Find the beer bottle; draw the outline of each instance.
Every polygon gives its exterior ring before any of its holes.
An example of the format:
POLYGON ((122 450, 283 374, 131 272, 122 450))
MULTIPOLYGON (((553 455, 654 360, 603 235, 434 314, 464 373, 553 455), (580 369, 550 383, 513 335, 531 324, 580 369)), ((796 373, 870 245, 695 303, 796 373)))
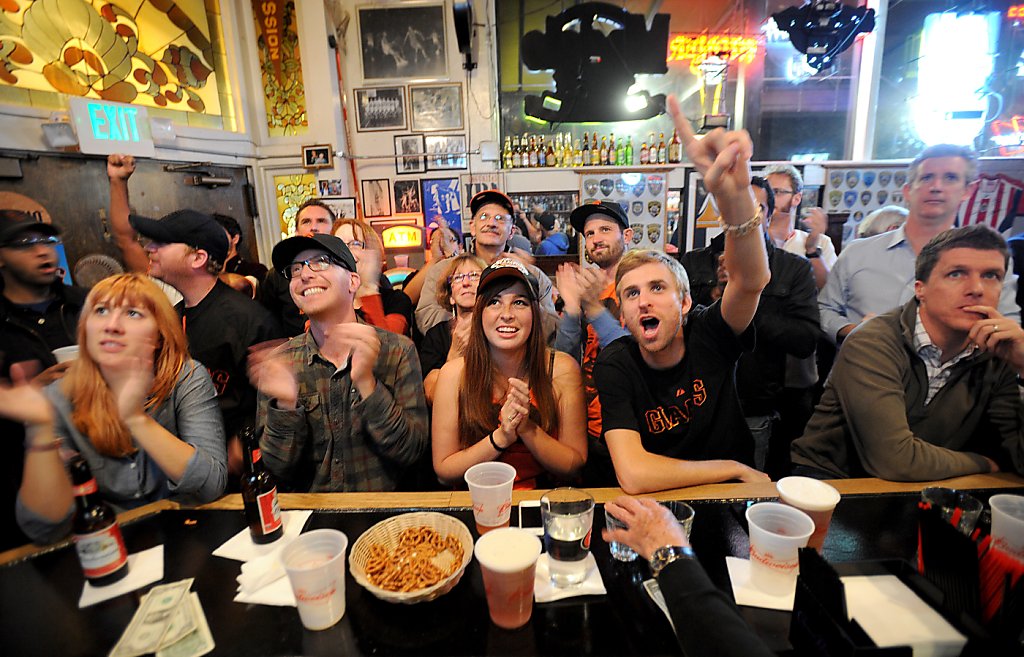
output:
POLYGON ((575 139, 573 151, 573 167, 579 167, 583 166, 584 162, 583 157, 583 151, 582 151, 579 138, 575 139))
POLYGON ((510 136, 506 136, 505 139, 502 151, 502 167, 506 169, 512 168, 512 155, 511 140, 510 136))
POLYGON ((585 132, 583 137, 582 154, 582 164, 585 166, 591 166, 590 150, 588 134, 585 132))
POLYGON ((625 149, 625 165, 631 166, 635 164, 633 143, 631 135, 628 139, 625 149))
POLYGON ((646 142, 642 142, 640 150, 640 164, 645 165, 649 163, 649 152, 648 147, 646 142))
POLYGON ((562 166, 567 167, 571 167, 574 160, 574 152, 572 144, 572 138, 570 133, 565 133, 564 142, 564 150, 562 162, 563 162, 562 166))
POLYGON ((657 164, 665 164, 667 161, 667 151, 663 133, 659 133, 659 140, 657 160, 657 164))
POLYGON ((673 130, 673 134, 669 146, 669 152, 668 157, 670 163, 680 163, 682 159, 682 145, 677 130, 673 130))
POLYGON ((539 166, 539 156, 535 137, 531 136, 529 140, 529 146, 528 167, 535 168, 539 166))
POLYGON ((68 464, 76 504, 76 508, 72 522, 73 541, 86 579, 94 586, 105 586, 123 579, 128 573, 127 552, 115 513, 111 507, 101 499, 96 481, 83 457, 75 455, 68 464))
POLYGON ((608 161, 608 157, 607 138, 602 136, 601 147, 600 145, 599 155, 600 165, 607 165, 608 161))
POLYGON ((542 167, 547 166, 547 151, 545 145, 545 139, 542 134, 539 138, 538 158, 538 162, 537 166, 542 167))
POLYGON ((602 162, 599 149, 597 136, 596 131, 592 136, 592 142, 590 151, 591 159, 591 164, 598 167, 602 162))
POLYGON ((512 168, 521 168, 521 154, 519 140, 518 136, 515 137, 513 137, 513 147, 511 160, 512 164, 512 168))
POLYGON ((246 427, 240 433, 246 469, 241 479, 241 490, 245 513, 253 542, 261 544, 273 542, 283 536, 283 526, 276 484, 270 474, 264 469, 257 435, 252 428, 246 427))

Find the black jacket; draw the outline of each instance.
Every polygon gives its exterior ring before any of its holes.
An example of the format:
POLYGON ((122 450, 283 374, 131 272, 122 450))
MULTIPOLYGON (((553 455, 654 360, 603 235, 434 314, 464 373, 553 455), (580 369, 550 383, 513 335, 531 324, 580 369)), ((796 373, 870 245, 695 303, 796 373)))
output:
MULTIPOLYGON (((806 259, 777 248, 766 240, 771 280, 763 291, 753 322, 756 333, 756 345, 753 352, 741 356, 737 370, 737 390, 746 416, 767 415, 778 409, 778 398, 783 389, 787 354, 802 359, 814 353, 820 334, 816 284, 810 264, 806 259)), ((712 240, 710 246, 685 253, 680 259, 688 274, 694 303, 708 305, 713 302, 711 295, 717 284, 717 257, 724 249, 724 233, 712 240)))

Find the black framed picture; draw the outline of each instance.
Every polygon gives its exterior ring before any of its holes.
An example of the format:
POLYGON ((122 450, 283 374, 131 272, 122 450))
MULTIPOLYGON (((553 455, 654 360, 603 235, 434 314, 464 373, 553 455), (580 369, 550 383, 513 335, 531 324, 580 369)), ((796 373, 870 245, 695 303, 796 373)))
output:
POLYGON ((356 207, 356 199, 353 197, 338 197, 326 196, 321 198, 322 202, 330 207, 337 218, 357 218, 356 207))
POLYGON ((463 130, 462 84, 458 83, 451 84, 419 85, 409 86, 411 125, 410 130, 422 132, 463 130))
POLYGON ((430 135, 424 137, 427 170, 451 170, 467 168, 467 144, 465 135, 430 135))
POLYGON ((420 182, 417 178, 413 180, 396 180, 394 183, 394 210, 396 214, 420 214, 422 211, 422 204, 420 194, 420 182))
POLYGON ((359 88, 354 90, 356 101, 356 127, 359 132, 390 130, 404 130, 406 126, 406 115, 404 86, 391 87, 359 88))
POLYGON ((424 2, 406 1, 398 5, 384 7, 378 6, 364 6, 357 9, 358 29, 363 77, 364 81, 407 79, 411 78, 430 79, 446 78, 448 74, 445 8, 444 2, 424 2))
POLYGON ((391 216, 391 191, 389 179, 377 179, 363 180, 361 184, 363 209, 365 218, 391 216))
POLYGON ((396 173, 399 175, 421 173, 426 171, 425 158, 421 154, 425 152, 424 139, 422 135, 403 135, 394 137, 396 160, 396 173))

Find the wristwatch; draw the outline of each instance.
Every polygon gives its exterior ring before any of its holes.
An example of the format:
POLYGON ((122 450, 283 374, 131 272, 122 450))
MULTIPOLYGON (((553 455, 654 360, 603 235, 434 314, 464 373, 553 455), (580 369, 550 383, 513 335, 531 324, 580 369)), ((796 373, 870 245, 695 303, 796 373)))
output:
POLYGON ((805 253, 805 257, 809 259, 820 258, 822 254, 822 247, 818 246, 813 252, 805 253))
POLYGON ((653 552, 649 560, 649 564, 654 577, 657 577, 664 568, 669 564, 680 559, 695 559, 696 557, 692 548, 688 546, 674 546, 668 545, 659 548, 653 552))

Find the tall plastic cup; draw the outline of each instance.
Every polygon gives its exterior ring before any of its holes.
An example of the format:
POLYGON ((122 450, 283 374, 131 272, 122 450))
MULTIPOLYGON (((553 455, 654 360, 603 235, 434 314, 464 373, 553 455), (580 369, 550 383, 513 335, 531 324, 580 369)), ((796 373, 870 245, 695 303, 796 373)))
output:
POLYGON ((309 630, 322 630, 332 627, 342 618, 345 611, 345 552, 348 545, 347 535, 334 529, 319 529, 302 534, 282 550, 281 561, 291 583, 302 625, 309 630))
POLYGON ((483 535, 476 543, 474 554, 481 567, 490 617, 495 624, 502 628, 511 629, 522 627, 530 620, 532 612, 536 563, 541 551, 541 542, 536 536, 527 531, 517 528, 498 528, 483 535))
POLYGON ((472 466, 466 471, 464 478, 469 488, 477 531, 481 535, 499 527, 507 527, 510 521, 512 501, 512 487, 517 472, 513 466, 500 462, 487 462, 472 466))
POLYGON ((814 523, 808 515, 798 509, 784 504, 765 502, 752 505, 746 511, 750 541, 750 582, 756 588, 773 595, 785 595, 794 589, 799 567, 798 550, 806 545, 815 528, 814 523))
POLYGON ((780 479, 776 484, 777 490, 783 502, 804 512, 811 518, 815 526, 814 532, 806 544, 820 552, 828 532, 833 512, 840 499, 840 493, 829 484, 809 477, 792 476, 780 479))
POLYGON ((991 508, 991 534, 994 546, 998 549, 1019 561, 1024 562, 1024 496, 1005 494, 991 496, 989 501, 991 508))

